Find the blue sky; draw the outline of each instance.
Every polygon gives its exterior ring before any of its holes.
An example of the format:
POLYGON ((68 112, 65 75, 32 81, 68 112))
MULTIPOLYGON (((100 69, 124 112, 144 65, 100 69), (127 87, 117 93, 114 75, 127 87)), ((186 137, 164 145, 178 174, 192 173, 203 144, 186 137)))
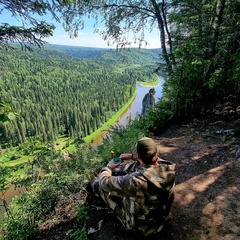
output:
MULTIPOLYGON (((53 36, 47 39, 43 39, 49 43, 52 44, 56 44, 76 46, 92 47, 109 48, 114 48, 117 46, 113 45, 108 46, 106 41, 103 40, 101 36, 97 33, 94 33, 94 29, 93 26, 94 20, 93 20, 86 18, 85 21, 84 29, 83 30, 79 30, 77 38, 71 39, 67 33, 66 33, 61 25, 52 20, 49 16, 46 16, 42 19, 54 24, 56 27, 55 31, 53 36)), ((146 33, 146 39, 149 43, 150 44, 146 47, 149 48, 160 48, 160 45, 159 34, 157 30, 150 33, 146 33)), ((9 12, 5 10, 1 13, 0 18, 0 23, 8 23, 11 25, 21 25, 21 24, 16 18, 12 17, 10 12, 9 12)), ((98 28, 102 28, 104 27, 100 22, 98 28)), ((131 47, 138 47, 138 45, 131 45, 131 47)))

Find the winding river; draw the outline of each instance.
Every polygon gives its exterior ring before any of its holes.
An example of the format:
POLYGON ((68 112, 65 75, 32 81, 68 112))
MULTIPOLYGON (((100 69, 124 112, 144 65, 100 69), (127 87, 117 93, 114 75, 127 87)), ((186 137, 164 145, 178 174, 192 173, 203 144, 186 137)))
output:
MULTIPOLYGON (((118 122, 119 125, 125 127, 126 127, 128 123, 130 118, 133 119, 137 118, 141 113, 142 109, 142 101, 144 97, 149 91, 151 88, 155 88, 156 92, 156 101, 158 101, 162 96, 162 86, 164 82, 164 78, 160 76, 160 80, 157 86, 143 86, 138 83, 136 83, 137 90, 137 94, 133 102, 132 103, 123 114, 119 117, 118 122)), ((92 145, 93 147, 97 147, 99 145, 106 134, 104 131, 103 133, 98 136, 92 141, 92 145)))
MULTIPOLYGON (((142 101, 144 97, 149 91, 153 86, 148 86, 150 87, 143 86, 138 83, 136 83, 137 89, 138 89, 136 98, 134 100, 127 110, 118 120, 119 124, 123 126, 126 126, 130 117, 133 119, 135 119, 140 113, 141 115, 142 107, 142 101)), ((154 87, 156 90, 156 96, 157 102, 162 96, 162 87, 163 79, 161 78, 158 85, 154 87)))
MULTIPOLYGON (((156 101, 158 101, 162 96, 162 84, 164 83, 164 79, 160 76, 160 80, 157 86, 143 86, 138 83, 136 83, 137 91, 138 89, 136 97, 132 103, 124 113, 120 116, 118 120, 118 124, 124 127, 126 127, 129 121, 129 118, 134 119, 139 116, 140 113, 141 115, 142 107, 142 100, 147 93, 148 93, 150 89, 154 87, 156 91, 156 101)), ((15 189, 12 185, 8 190, 4 192, 0 192, 0 216, 4 212, 6 211, 5 210, 3 206, 3 202, 2 197, 6 202, 8 205, 14 196, 20 195, 23 190, 24 192, 25 188, 19 189, 15 189)), ((106 136, 104 132, 97 137, 93 140, 92 145, 94 147, 98 146, 101 142, 104 136, 106 136)))

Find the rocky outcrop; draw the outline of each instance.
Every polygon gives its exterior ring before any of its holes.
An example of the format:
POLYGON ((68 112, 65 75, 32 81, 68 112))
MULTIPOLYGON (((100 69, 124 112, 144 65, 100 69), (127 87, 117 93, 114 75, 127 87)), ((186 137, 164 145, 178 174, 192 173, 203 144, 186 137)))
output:
POLYGON ((141 115, 145 116, 147 113, 148 109, 149 109, 153 106, 155 105, 156 101, 156 92, 155 88, 151 88, 149 91, 144 97, 142 101, 142 111, 141 115))

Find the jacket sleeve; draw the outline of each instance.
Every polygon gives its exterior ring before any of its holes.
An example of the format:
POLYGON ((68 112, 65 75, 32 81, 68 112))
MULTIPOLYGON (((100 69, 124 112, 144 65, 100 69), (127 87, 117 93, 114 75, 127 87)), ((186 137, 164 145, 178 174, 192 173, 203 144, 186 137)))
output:
POLYGON ((104 167, 97 178, 92 184, 93 189, 96 194, 98 194, 98 192, 102 190, 107 192, 111 192, 111 194, 116 195, 126 195, 126 194, 130 196, 132 195, 136 195, 135 191, 137 186, 139 186, 137 178, 136 178, 130 174, 129 174, 122 176, 112 176, 112 169, 108 167, 104 167), (134 188, 132 187, 130 186, 134 186, 134 188))

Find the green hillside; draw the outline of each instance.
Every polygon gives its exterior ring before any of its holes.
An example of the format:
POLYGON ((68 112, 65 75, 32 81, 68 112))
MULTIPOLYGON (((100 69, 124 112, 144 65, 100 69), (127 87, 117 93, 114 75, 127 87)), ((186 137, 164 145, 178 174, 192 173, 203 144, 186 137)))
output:
POLYGON ((107 62, 107 63, 116 64, 122 63, 123 64, 136 64, 157 66, 157 62, 159 62, 159 55, 161 54, 161 50, 159 49, 143 49, 133 48, 117 50, 116 49, 96 48, 85 47, 71 46, 57 45, 53 45, 49 48, 57 49, 71 56, 80 58, 84 59, 88 59, 107 62))

